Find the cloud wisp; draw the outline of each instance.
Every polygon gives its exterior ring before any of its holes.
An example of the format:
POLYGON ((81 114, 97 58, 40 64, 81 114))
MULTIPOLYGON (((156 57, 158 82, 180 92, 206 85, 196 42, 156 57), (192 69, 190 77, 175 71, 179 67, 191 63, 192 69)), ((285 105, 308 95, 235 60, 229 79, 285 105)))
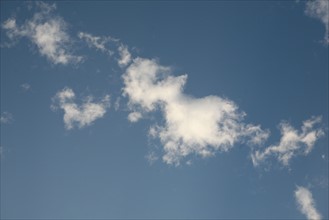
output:
POLYGON ((329 1, 327 0, 318 0, 310 1, 310 0, 306 3, 305 14, 311 17, 321 21, 324 25, 325 26, 325 30, 324 43, 328 45, 329 43, 329 1))
POLYGON ((60 91, 53 97, 52 102, 51 108, 54 110, 61 109, 64 111, 64 115, 63 119, 65 124, 65 128, 69 130, 75 127, 82 128, 90 125, 96 120, 103 117, 110 106, 110 98, 107 94, 103 99, 98 102, 93 102, 93 97, 91 96, 85 97, 83 102, 79 105, 75 102, 76 96, 72 89, 68 88, 64 88, 64 89, 60 91))
POLYGON ((56 8, 56 4, 49 4, 41 2, 36 2, 35 5, 36 11, 32 18, 26 20, 22 25, 18 25, 14 17, 10 18, 2 23, 2 28, 5 30, 8 37, 11 41, 16 41, 21 38, 24 37, 28 38, 32 43, 36 45, 38 50, 41 55, 46 57, 50 61, 55 64, 61 64, 78 63, 83 60, 82 56, 77 56, 72 53, 72 41, 67 31, 67 25, 65 21, 60 17, 55 15, 54 12, 56 8))
POLYGON ((0 119, 0 123, 3 124, 10 124, 13 120, 13 115, 9 112, 3 112, 2 114, 1 112, 0 119))
POLYGON ((131 62, 132 58, 130 52, 128 51, 128 47, 125 45, 121 44, 118 48, 118 50, 120 57, 118 60, 118 64, 120 67, 124 67, 128 65, 131 62))
POLYGON ((291 159, 297 155, 302 154, 306 155, 310 153, 318 139, 324 136, 324 132, 322 128, 316 126, 322 121, 321 117, 312 117, 311 119, 304 121, 300 132, 294 128, 287 122, 283 122, 279 125, 281 133, 281 138, 279 144, 271 145, 262 151, 258 150, 254 151, 251 156, 254 166, 257 166, 261 163, 265 161, 268 157, 273 156, 277 158, 284 166, 288 166, 291 159))
POLYGON ((20 84, 22 85, 20 86, 22 90, 26 92, 30 90, 31 89, 31 85, 27 83, 22 83, 24 84, 20 84))
POLYGON ((78 37, 82 40, 83 40, 87 43, 88 47, 93 48, 104 53, 109 54, 107 55, 112 56, 117 53, 118 58, 116 59, 118 64, 121 68, 125 67, 131 62, 132 58, 131 54, 128 49, 128 46, 121 43, 119 39, 109 36, 96 36, 92 34, 84 32, 79 32, 78 37))
POLYGON ((163 146, 164 155, 162 156, 163 161, 169 164, 179 165, 181 160, 191 154, 196 154, 202 157, 207 157, 213 155, 218 151, 227 151, 233 147, 237 142, 244 142, 250 144, 261 144, 267 139, 269 132, 262 129, 258 126, 243 123, 244 113, 238 111, 238 107, 233 101, 216 96, 209 96, 202 98, 194 98, 183 93, 183 88, 187 79, 187 75, 173 76, 171 68, 162 66, 153 59, 135 58, 132 63, 126 70, 123 76, 124 84, 123 95, 129 98, 128 106, 132 111, 127 118, 131 121, 136 122, 146 114, 157 110, 161 111, 165 122, 161 125, 154 125, 150 127, 149 134, 151 137, 159 139, 163 146))
POLYGON ((310 220, 319 220, 321 219, 321 215, 320 214, 315 207, 315 203, 312 194, 307 188, 298 186, 294 193, 297 204, 298 204, 298 208, 301 212, 303 214, 310 220))
POLYGON ((78 35, 79 38, 87 43, 88 47, 92 48, 96 48, 95 49, 108 54, 108 55, 112 55, 115 53, 110 49, 108 48, 107 44, 113 42, 118 42, 119 40, 110 36, 96 36, 89 33, 83 32, 79 32, 78 35))

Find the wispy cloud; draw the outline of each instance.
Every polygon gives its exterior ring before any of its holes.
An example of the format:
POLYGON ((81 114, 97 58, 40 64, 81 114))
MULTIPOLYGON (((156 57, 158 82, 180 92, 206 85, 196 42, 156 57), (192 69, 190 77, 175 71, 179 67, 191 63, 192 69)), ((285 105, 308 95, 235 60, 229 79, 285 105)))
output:
POLYGON ((120 42, 120 39, 115 38, 110 36, 96 36, 92 34, 84 32, 79 32, 78 37, 82 40, 83 40, 87 43, 88 47, 93 48, 97 50, 112 56, 116 53, 118 65, 121 67, 125 67, 130 63, 132 58, 127 46, 120 42))
POLYGON ((60 109, 64 110, 64 118, 63 118, 65 125, 66 129, 71 129, 75 127, 82 128, 86 126, 90 125, 96 120, 103 117, 110 105, 109 101, 110 97, 107 94, 103 99, 98 102, 93 102, 93 97, 91 96, 85 97, 81 104, 79 105, 75 102, 76 96, 72 89, 68 88, 64 88, 64 89, 58 92, 52 99, 53 103, 51 107, 53 110, 60 109))
POLYGON ((106 53, 110 55, 113 55, 114 53, 107 45, 108 43, 113 42, 118 42, 119 40, 110 36, 96 36, 89 33, 83 32, 79 32, 78 37, 82 40, 86 41, 87 45, 91 48, 94 48, 102 52, 106 53))
POLYGON ((129 51, 128 52, 128 47, 122 44, 118 47, 118 50, 120 57, 118 60, 118 62, 119 66, 124 67, 128 65, 131 61, 131 55, 129 51))
POLYGON ((55 4, 49 4, 41 2, 36 2, 35 5, 36 11, 32 18, 27 20, 21 25, 16 24, 16 18, 12 17, 2 23, 2 27, 6 32, 9 39, 13 41, 17 40, 22 37, 27 37, 30 41, 36 45, 41 55, 46 57, 50 61, 55 64, 62 64, 77 63, 82 61, 82 57, 74 55, 71 50, 72 41, 69 35, 66 30, 67 26, 66 22, 60 17, 55 15, 53 11, 57 8, 55 4))
POLYGON ((22 83, 20 87, 25 91, 27 91, 31 89, 31 85, 27 83, 23 83, 23 85, 22 83))
POLYGON ((303 154, 306 155, 310 153, 314 146, 317 140, 324 135, 323 129, 315 127, 321 122, 321 117, 312 117, 311 119, 304 121, 300 132, 294 128, 287 122, 282 122, 280 125, 281 135, 282 135, 279 143, 275 145, 271 145, 262 151, 258 150, 252 153, 252 160, 254 165, 257 166, 267 158, 271 156, 275 156, 283 165, 288 166, 290 159, 299 154, 303 154))
POLYGON ((117 97, 114 103, 114 110, 117 111, 118 111, 120 107, 120 103, 121 99, 120 97, 117 97))
POLYGON ((305 13, 309 16, 319 20, 324 24, 325 28, 325 30, 324 43, 329 44, 329 1, 327 0, 310 0, 306 3, 305 13))
POLYGON ((316 210, 315 205, 312 194, 307 188, 298 186, 294 193, 295 194, 295 198, 298 205, 298 207, 302 214, 303 214, 310 220, 319 220, 322 218, 321 217, 320 213, 316 210))
POLYGON ((8 124, 12 122, 13 120, 13 115, 11 113, 7 112, 3 112, 2 114, 1 112, 0 120, 1 124, 8 124))
POLYGON ((127 69, 123 76, 125 86, 123 90, 125 95, 129 98, 129 106, 133 114, 128 117, 132 121, 136 121, 134 116, 138 114, 138 119, 145 114, 159 109, 163 115, 165 123, 162 125, 155 125, 150 128, 149 133, 151 137, 158 138, 163 145, 164 152, 163 159, 165 163, 178 165, 183 158, 191 154, 195 154, 205 157, 211 156, 217 151, 227 151, 234 146, 235 142, 245 142, 251 144, 259 144, 268 138, 268 131, 261 130, 260 126, 246 125, 242 121, 246 113, 239 112, 236 104, 230 100, 215 96, 209 96, 202 98, 196 98, 183 94, 183 88, 187 79, 187 75, 173 76, 170 68, 159 65, 155 60, 136 58, 133 62, 127 69))
POLYGON ((157 155, 153 152, 149 152, 146 156, 145 158, 146 158, 150 165, 151 165, 156 161, 159 159, 157 155))

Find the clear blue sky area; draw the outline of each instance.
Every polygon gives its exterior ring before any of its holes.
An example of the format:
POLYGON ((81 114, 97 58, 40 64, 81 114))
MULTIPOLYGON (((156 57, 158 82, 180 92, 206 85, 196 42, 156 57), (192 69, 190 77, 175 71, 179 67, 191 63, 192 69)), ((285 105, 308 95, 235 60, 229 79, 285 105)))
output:
POLYGON ((328 24, 307 10, 309 1, 70 1, 45 2, 1 1, 1 213, 1 219, 98 219, 145 218, 224 219, 302 219, 317 215, 328 220, 328 43, 328 24), (233 113, 218 119, 211 106, 222 106, 224 98, 238 107, 237 113, 244 119, 236 119, 239 129, 229 130, 228 135, 236 131, 233 144, 218 144, 224 133, 215 133, 233 113), (157 66, 170 67, 169 73, 159 76, 158 82, 167 82, 168 90, 154 83, 152 88, 142 83, 136 90, 135 81, 125 81, 129 73, 141 74, 139 80, 150 83, 145 77, 153 69, 148 65, 141 71, 138 62, 146 64, 148 60, 157 66), (258 146, 249 144, 252 137, 258 137, 259 133, 244 134, 247 125, 259 125, 266 138, 258 146), (183 74, 187 76, 179 91, 174 89, 174 84, 183 74), (157 94, 153 110, 148 109, 144 104, 157 94), (311 193, 300 199, 297 192, 300 186, 311 193), (160 128, 152 139, 149 128, 160 128), (311 196, 312 204, 302 203, 307 196, 311 196), (125 93, 127 88, 135 88, 132 93, 125 93), (186 110, 170 110, 180 106, 186 110), (138 88, 147 91, 141 96, 138 88), (73 92, 76 99, 67 98, 73 92), (282 158, 289 155, 288 164, 282 158), (306 120, 313 121, 307 128, 306 120), (172 97, 170 91, 178 91, 172 97), (200 130, 193 134, 195 126, 200 130), (280 126, 288 129, 280 132, 280 126), (209 96, 219 98, 217 102, 209 96), (179 128, 174 131, 173 124, 179 128), (309 142, 313 134, 315 139, 309 142), (255 156, 258 163, 252 160, 255 156))

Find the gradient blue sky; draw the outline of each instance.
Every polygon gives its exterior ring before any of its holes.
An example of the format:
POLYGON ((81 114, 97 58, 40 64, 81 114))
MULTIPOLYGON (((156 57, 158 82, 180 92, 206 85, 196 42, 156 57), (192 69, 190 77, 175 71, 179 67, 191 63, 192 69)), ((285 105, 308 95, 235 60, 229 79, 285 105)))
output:
MULTIPOLYGON (((132 218, 224 218, 297 219, 306 218, 312 210, 321 215, 323 219, 328 219, 328 28, 318 16, 307 11, 307 1, 155 1, 63 1, 42 3, 1 0, 1 218, 61 219, 132 218), (200 106, 194 102, 210 95, 233 101, 238 108, 239 114, 246 113, 243 120, 238 122, 239 126, 260 125, 263 132, 270 135, 258 146, 248 146, 248 138, 256 137, 254 133, 238 138, 227 152, 210 144, 201 147, 211 150, 212 156, 205 156, 193 148, 196 144, 189 144, 193 137, 188 137, 181 147, 193 150, 186 155, 178 155, 179 161, 171 164, 162 157, 168 153, 165 149, 166 142, 148 135, 150 127, 156 124, 168 129, 166 122, 170 116, 166 108, 178 103, 168 98, 159 98, 154 111, 149 111, 138 101, 133 107, 127 103, 135 101, 130 94, 123 95, 124 88, 129 86, 123 78, 137 62, 138 57, 147 61, 154 60, 154 65, 171 67, 170 75, 176 79, 181 75, 187 74, 186 82, 179 96, 183 103, 194 103, 196 113, 203 105, 206 113, 211 102, 200 106), (269 153, 259 160, 259 164, 252 163, 252 156, 278 145, 283 147, 279 125, 283 121, 302 135, 304 120, 319 120, 308 132, 319 132, 308 153, 304 152, 305 143, 298 139, 288 165, 279 160, 280 153, 269 153), (36 43, 37 36, 30 31, 22 32, 28 21, 40 25, 55 18, 69 39, 59 47, 75 58, 64 63, 58 62, 56 52, 53 57, 41 53, 42 45, 36 43), (88 103, 88 97, 94 97, 92 103, 98 104, 106 112, 82 125, 83 116, 76 118, 71 128, 63 120, 63 100, 59 98, 59 94, 70 89, 75 93, 77 105, 88 103), (89 46, 83 38, 78 38, 81 32, 107 39, 104 50, 89 46), (307 204, 303 212, 297 194, 299 186, 311 193, 314 204, 307 204), (120 45, 126 47, 133 58, 125 65, 118 65, 119 56, 117 50, 120 45), (141 110, 143 118, 134 123, 128 120, 128 115, 137 109, 141 110), (44 13, 41 20, 31 18, 37 13, 44 13), (17 26, 6 26, 10 20, 15 20, 17 26), (111 96, 109 102, 104 99, 105 95, 111 96), (114 55, 106 54, 110 49, 114 55), (56 8, 48 9, 55 3, 56 8)), ((190 118, 191 122, 199 123, 199 118, 190 118)), ((187 109, 186 116, 194 109, 187 109)), ((206 122, 199 125, 206 129, 206 122)), ((143 96, 142 100, 148 100, 149 96, 143 96)), ((154 92, 151 88, 146 94, 154 92)))

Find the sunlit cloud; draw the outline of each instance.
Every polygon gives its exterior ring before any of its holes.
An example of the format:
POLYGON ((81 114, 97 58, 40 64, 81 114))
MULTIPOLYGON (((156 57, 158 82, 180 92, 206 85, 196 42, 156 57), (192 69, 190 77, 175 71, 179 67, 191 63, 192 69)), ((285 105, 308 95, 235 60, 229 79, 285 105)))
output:
POLYGON ((295 192, 294 191, 296 201, 298 205, 298 208, 301 212, 303 214, 310 220, 319 220, 321 219, 321 215, 320 214, 315 207, 315 203, 312 194, 307 188, 298 186, 295 192))
POLYGON ((24 23, 20 25, 18 25, 15 17, 10 18, 2 23, 2 27, 6 32, 7 37, 12 41, 16 41, 21 38, 24 37, 28 38, 37 48, 40 54, 46 57, 50 61, 55 64, 61 64, 78 63, 82 61, 83 57, 79 56, 73 54, 71 46, 72 45, 72 41, 69 35, 66 30, 67 29, 67 25, 64 19, 54 14, 56 8, 56 4, 49 4, 41 2, 36 2, 35 7, 36 11, 32 18, 26 19, 24 23))
POLYGON ((101 100, 95 103, 92 96, 85 97, 80 105, 76 103, 76 98, 75 94, 72 89, 68 88, 64 88, 64 89, 60 91, 54 96, 52 100, 53 104, 51 106, 53 110, 57 110, 59 108, 63 110, 64 114, 63 118, 65 125, 66 129, 72 129, 75 127, 82 128, 90 125, 96 120, 103 117, 110 106, 110 98, 108 94, 101 100))
POLYGON ((162 66, 154 60, 139 58, 135 58, 132 63, 127 69, 123 76, 125 86, 123 89, 124 96, 128 97, 128 106, 132 111, 128 117, 130 121, 135 122, 146 114, 157 110, 161 111, 164 119, 164 123, 151 126, 149 132, 150 137, 159 139, 163 146, 164 154, 162 158, 165 163, 178 165, 182 159, 192 154, 196 154, 202 157, 208 157, 213 155, 218 151, 227 151, 233 147, 236 143, 261 144, 267 139, 269 132, 261 129, 261 127, 249 124, 245 124, 243 120, 245 113, 238 110, 238 106, 233 101, 216 96, 209 96, 201 98, 195 98, 183 93, 183 89, 187 79, 187 75, 173 76, 171 68, 162 66))
POLYGON ((281 138, 278 144, 271 145, 263 150, 264 151, 258 150, 252 153, 252 159, 254 166, 257 166, 269 157, 273 156, 283 164, 283 165, 288 166, 291 159, 296 156, 300 154, 306 155, 310 153, 314 147, 317 140, 323 136, 324 136, 324 132, 322 128, 316 127, 321 121, 321 117, 312 117, 311 119, 304 121, 300 131, 299 131, 294 128, 287 122, 283 122, 280 124, 281 138))

